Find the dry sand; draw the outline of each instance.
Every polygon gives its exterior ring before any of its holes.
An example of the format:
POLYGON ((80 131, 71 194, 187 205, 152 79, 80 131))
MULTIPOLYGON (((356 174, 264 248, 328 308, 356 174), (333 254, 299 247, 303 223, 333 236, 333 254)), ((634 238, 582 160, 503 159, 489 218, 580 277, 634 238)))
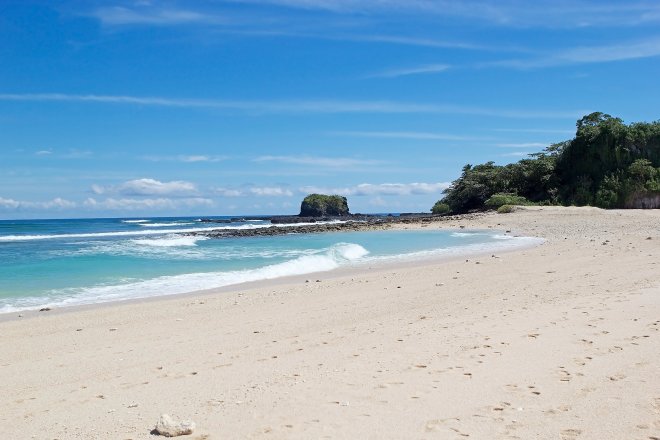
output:
POLYGON ((311 284, 298 279, 143 302, 118 304, 62 312, 52 311, 0 322, 0 439, 146 439, 161 413, 195 421, 198 427, 191 439, 289 438, 378 439, 660 439, 660 211, 605 211, 588 208, 530 208, 506 215, 490 214, 475 220, 429 225, 435 227, 497 228, 546 238, 544 245, 531 249, 446 262, 429 262, 398 268, 372 268, 359 273, 313 274, 311 284))

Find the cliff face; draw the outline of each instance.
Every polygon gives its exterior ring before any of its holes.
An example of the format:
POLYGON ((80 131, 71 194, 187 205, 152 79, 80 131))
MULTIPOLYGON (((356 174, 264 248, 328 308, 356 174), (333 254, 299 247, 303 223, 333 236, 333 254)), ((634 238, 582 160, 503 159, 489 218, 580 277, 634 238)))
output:
POLYGON ((350 215, 346 197, 335 195, 330 195, 312 194, 305 197, 301 204, 300 217, 342 216, 350 215))

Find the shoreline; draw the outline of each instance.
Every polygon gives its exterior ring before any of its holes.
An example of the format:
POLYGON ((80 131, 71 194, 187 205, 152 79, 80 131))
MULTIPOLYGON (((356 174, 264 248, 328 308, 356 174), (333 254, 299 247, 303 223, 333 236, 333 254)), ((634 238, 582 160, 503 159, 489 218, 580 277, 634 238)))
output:
MULTIPOLYGON (((357 262, 326 271, 319 271, 237 283, 223 286, 185 292, 123 299, 61 306, 51 306, 43 305, 38 307, 48 307, 48 311, 41 311, 36 308, 3 312, 0 313, 0 323, 15 320, 24 320, 47 314, 52 315, 92 309, 99 307, 109 307, 125 304, 158 302, 159 300, 174 299, 180 297, 226 293, 230 293, 237 290, 268 288, 274 285, 278 286, 303 282, 311 278, 338 278, 351 275, 359 275, 365 271, 386 271, 395 267, 403 267, 408 268, 421 267, 469 258, 481 257, 489 254, 514 252, 541 245, 543 241, 542 237, 530 237, 511 234, 511 238, 539 238, 538 242, 521 243, 515 246, 506 247, 504 241, 500 246, 494 245, 486 249, 473 249, 468 246, 454 249, 449 247, 446 253, 438 252, 434 250, 423 256, 398 256, 375 261, 369 261, 357 262)), ((454 227, 448 227, 440 222, 450 220, 441 220, 431 223, 419 221, 410 221, 389 224, 387 228, 371 225, 361 225, 359 229, 348 232, 387 230, 421 230, 432 224, 442 230, 453 230, 466 233, 484 231, 500 232, 506 234, 505 230, 481 229, 460 229, 460 226, 454 227)), ((330 233, 335 232, 333 229, 322 232, 298 232, 303 234, 330 233)), ((457 221, 466 220, 459 216, 454 216, 450 221, 457 221)), ((473 214, 467 220, 474 220, 473 214)), ((488 245, 476 245, 479 247, 488 245)))
POLYGON ((109 439, 151 439, 150 431, 161 413, 195 421, 197 428, 190 440, 230 438, 435 438, 599 440, 605 438, 652 438, 660 435, 660 282, 656 279, 660 265, 660 211, 607 211, 585 208, 533 207, 503 215, 491 214, 462 224, 467 228, 498 228, 529 236, 544 236, 544 245, 499 255, 406 267, 401 266, 330 276, 307 276, 312 280, 243 286, 230 292, 212 291, 56 313, 41 313, 33 319, 1 321, 0 376, 5 391, 0 398, 0 415, 7 438, 109 439))

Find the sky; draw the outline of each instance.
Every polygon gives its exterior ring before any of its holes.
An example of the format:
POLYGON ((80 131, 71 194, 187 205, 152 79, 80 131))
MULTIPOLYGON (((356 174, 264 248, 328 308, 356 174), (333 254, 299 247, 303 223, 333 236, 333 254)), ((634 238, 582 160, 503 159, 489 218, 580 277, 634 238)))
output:
POLYGON ((352 213, 427 212, 465 164, 515 162, 554 143, 574 137, 576 119, 598 110, 631 122, 657 120, 660 85, 660 1, 580 1, 322 0, 96 1, 0 0, 0 219, 47 218, 296 214, 305 194, 316 192, 345 195, 352 213))

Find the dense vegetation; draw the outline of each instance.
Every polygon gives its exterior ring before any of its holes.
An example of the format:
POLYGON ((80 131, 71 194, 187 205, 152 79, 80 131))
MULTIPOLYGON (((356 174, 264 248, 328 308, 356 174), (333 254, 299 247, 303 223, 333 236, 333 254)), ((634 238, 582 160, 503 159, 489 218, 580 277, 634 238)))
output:
POLYGON ((660 122, 624 124, 621 119, 598 112, 585 116, 576 123, 577 131, 574 139, 555 144, 544 150, 518 162, 502 166, 489 162, 479 165, 465 165, 460 176, 444 193, 444 197, 435 206, 446 205, 453 214, 501 206, 534 203, 538 204, 593 205, 606 208, 645 207, 660 207, 660 126, 660 122))
POLYGON ((301 204, 300 216, 307 217, 338 216, 342 216, 349 215, 349 210, 346 197, 334 195, 310 194, 304 198, 301 204))

